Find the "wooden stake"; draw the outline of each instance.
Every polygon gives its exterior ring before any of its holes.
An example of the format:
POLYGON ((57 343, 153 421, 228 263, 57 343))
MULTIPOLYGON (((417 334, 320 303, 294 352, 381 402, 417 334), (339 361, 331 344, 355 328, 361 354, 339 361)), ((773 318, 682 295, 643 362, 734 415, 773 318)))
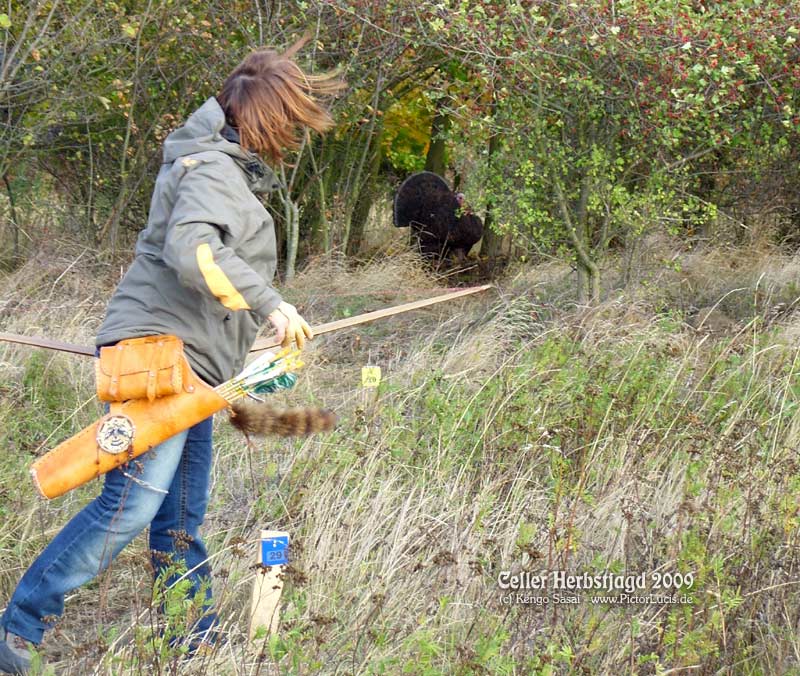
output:
POLYGON ((362 403, 365 419, 368 421, 372 419, 378 396, 378 389, 381 379, 381 368, 371 364, 371 358, 367 366, 362 367, 361 377, 362 391, 362 403))
POLYGON ((289 536, 288 532, 263 530, 259 544, 258 559, 259 564, 269 568, 261 568, 256 572, 251 601, 251 618, 249 636, 251 641, 255 639, 260 628, 265 627, 268 635, 277 633, 280 619, 280 602, 283 585, 281 574, 288 561, 288 550, 289 536))

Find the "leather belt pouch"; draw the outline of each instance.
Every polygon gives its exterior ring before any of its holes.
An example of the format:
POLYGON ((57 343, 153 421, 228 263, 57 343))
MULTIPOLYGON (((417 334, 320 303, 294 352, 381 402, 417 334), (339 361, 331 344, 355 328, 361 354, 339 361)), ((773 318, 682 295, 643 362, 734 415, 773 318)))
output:
POLYGON ((159 335, 124 340, 114 345, 100 348, 100 355, 95 364, 97 395, 98 399, 105 402, 122 402, 130 400, 146 399, 150 401, 179 393, 190 383, 190 367, 183 353, 183 342, 174 335, 159 335))

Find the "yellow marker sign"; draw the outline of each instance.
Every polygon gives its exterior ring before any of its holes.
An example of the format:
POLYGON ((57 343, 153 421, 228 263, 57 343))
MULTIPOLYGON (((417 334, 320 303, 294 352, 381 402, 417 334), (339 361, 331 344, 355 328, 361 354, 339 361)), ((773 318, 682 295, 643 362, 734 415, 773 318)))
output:
POLYGON ((378 366, 364 366, 362 369, 362 386, 366 388, 373 388, 379 386, 381 379, 381 368, 378 366))

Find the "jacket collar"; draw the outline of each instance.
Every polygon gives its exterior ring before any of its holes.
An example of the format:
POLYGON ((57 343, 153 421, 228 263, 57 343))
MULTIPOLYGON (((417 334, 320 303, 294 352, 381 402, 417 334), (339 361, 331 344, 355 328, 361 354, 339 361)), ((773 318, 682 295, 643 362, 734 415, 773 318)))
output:
MULTIPOLYGON (((280 188, 280 184, 273 170, 255 154, 241 148, 248 155, 247 159, 238 156, 234 158, 236 162, 243 170, 251 190, 257 194, 270 192, 280 188)), ((240 145, 240 137, 237 129, 226 122, 219 133, 227 141, 240 145)))
POLYGON ((183 126, 169 134, 164 144, 164 161, 170 163, 179 157, 195 153, 212 150, 223 152, 230 156, 242 170, 251 191, 257 194, 266 193, 280 188, 280 184, 273 170, 256 155, 241 146, 238 131, 226 122, 224 112, 215 97, 211 97, 187 119, 183 126))
POLYGON ((262 194, 271 192, 280 188, 281 186, 274 171, 256 155, 248 152, 249 158, 245 159, 234 157, 234 160, 244 173, 250 189, 254 194, 262 194))

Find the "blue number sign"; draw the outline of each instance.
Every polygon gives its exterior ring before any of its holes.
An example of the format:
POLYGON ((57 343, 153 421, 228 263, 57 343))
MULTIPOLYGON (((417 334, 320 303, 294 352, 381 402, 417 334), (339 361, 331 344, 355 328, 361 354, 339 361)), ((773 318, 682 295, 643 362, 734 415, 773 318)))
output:
POLYGON ((280 536, 267 538, 261 540, 262 552, 262 561, 263 565, 272 566, 288 564, 288 552, 289 540, 288 536, 280 536))

